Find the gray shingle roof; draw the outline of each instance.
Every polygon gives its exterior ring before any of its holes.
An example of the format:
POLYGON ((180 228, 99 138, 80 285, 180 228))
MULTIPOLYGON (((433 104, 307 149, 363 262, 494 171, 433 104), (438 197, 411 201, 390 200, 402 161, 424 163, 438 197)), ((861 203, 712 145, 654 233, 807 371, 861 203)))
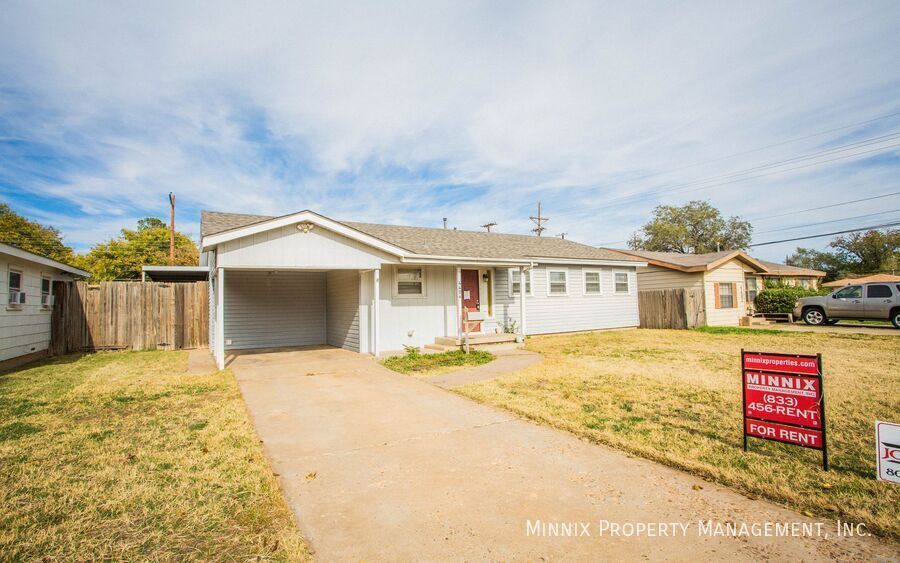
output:
MULTIPOLYGON (((344 225, 416 254, 500 259, 547 258, 630 261, 640 260, 616 252, 553 237, 545 237, 476 231, 469 231, 340 221, 344 225)), ((206 236, 249 225, 274 218, 266 216, 203 211, 201 215, 201 235, 206 236)))
POLYGON ((729 250, 712 253, 696 254, 688 254, 672 252, 663 252, 632 250, 622 250, 620 252, 644 258, 668 263, 689 268, 709 265, 735 252, 734 250, 729 250))
MULTIPOLYGON (((671 252, 660 252, 636 250, 622 250, 618 251, 643 258, 686 268, 694 268, 707 266, 715 263, 725 257, 736 252, 732 250, 722 251, 713 253, 695 254, 687 254, 671 252)), ((825 272, 757 259, 750 257, 765 268, 766 274, 784 276, 824 276, 825 272)))
POLYGON ((769 274, 773 275, 790 276, 811 276, 818 277, 825 276, 826 272, 778 263, 762 260, 757 260, 765 266, 769 274))

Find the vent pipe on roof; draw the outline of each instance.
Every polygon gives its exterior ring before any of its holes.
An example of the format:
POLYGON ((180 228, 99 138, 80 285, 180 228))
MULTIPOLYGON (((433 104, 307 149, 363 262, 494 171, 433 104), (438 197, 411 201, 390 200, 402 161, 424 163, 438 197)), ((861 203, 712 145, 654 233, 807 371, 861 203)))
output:
POLYGON ((443 228, 446 229, 448 228, 448 224, 447 221, 448 221, 446 217, 444 217, 443 220, 443 228))

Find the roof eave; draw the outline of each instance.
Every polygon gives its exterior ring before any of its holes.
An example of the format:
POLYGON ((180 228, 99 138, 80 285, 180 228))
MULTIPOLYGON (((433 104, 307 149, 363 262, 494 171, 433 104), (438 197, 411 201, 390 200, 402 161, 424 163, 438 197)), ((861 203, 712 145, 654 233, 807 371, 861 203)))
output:
POLYGON ((57 269, 64 272, 80 277, 89 278, 91 273, 49 258, 44 257, 8 244, 0 243, 0 252, 28 261, 57 269))

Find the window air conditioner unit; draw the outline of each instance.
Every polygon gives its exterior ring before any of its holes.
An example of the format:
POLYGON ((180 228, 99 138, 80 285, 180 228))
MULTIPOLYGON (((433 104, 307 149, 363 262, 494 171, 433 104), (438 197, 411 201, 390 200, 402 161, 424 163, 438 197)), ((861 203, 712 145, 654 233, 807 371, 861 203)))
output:
POLYGON ((20 305, 26 303, 26 296, 25 292, 17 291, 9 291, 9 299, 8 303, 11 305, 20 305))

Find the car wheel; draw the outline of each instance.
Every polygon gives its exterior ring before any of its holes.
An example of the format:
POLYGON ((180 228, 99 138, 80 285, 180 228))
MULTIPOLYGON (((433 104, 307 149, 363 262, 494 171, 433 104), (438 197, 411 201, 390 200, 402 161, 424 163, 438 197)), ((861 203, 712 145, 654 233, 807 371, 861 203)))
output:
POLYGON ((896 310, 892 311, 891 317, 891 321, 892 323, 895 327, 896 328, 900 329, 900 309, 894 309, 896 310))
POLYGON ((806 324, 811 325, 821 325, 825 323, 827 319, 821 309, 815 308, 811 308, 803 313, 803 319, 806 324))

